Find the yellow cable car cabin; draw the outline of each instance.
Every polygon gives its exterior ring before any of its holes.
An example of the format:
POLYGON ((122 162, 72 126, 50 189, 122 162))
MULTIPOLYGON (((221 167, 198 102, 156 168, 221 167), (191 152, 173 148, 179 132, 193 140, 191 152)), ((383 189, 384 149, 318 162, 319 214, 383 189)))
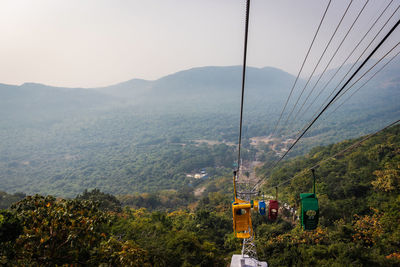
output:
POLYGON ((251 208, 251 204, 241 200, 240 199, 236 199, 236 201, 232 203, 233 221, 233 226, 235 237, 240 238, 250 238, 253 232, 251 218, 250 214, 251 208))
POLYGON ((235 237, 244 239, 249 238, 253 235, 253 231, 251 217, 251 209, 254 209, 255 211, 259 211, 261 215, 265 215, 265 201, 245 201, 241 199, 237 198, 236 183, 236 172, 234 172, 234 177, 233 181, 234 187, 234 201, 232 202, 233 224, 233 228, 235 237))

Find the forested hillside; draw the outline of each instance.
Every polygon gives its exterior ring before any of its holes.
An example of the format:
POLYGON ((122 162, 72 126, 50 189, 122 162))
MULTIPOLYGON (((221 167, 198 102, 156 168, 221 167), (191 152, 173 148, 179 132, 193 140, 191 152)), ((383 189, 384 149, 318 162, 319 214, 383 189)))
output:
MULTIPOLYGON (((40 264, 45 265, 79 264, 123 266, 226 266, 232 253, 240 253, 240 241, 233 237, 230 205, 232 196, 231 176, 223 176, 206 182, 206 190, 200 199, 196 198, 190 188, 184 188, 179 192, 164 191, 154 195, 119 196, 119 200, 111 195, 103 193, 98 190, 82 192, 76 199, 66 200, 39 196, 27 197, 0 213, 0 250, 2 263, 12 265, 40 264), (120 201, 132 204, 135 208, 127 206, 120 211, 120 201), (177 201, 168 203, 168 196, 177 201)), ((400 259, 400 125, 387 129, 339 157, 324 162, 316 169, 317 181, 316 190, 320 205, 320 225, 315 231, 302 231, 298 222, 288 210, 281 208, 279 218, 276 222, 270 222, 264 217, 254 214, 253 221, 259 258, 268 262, 270 266, 399 266, 400 259)), ((309 168, 359 140, 353 139, 323 147, 314 148, 309 154, 286 161, 267 177, 261 191, 266 194, 272 193, 271 186, 295 176, 289 183, 279 188, 279 196, 281 207, 286 203, 298 210, 299 192, 309 192, 313 189, 309 168)), ((2 194, 7 199, 22 196, 2 194)), ((265 166, 259 169, 260 175, 267 170, 265 166)))
MULTIPOLYGON (((163 189, 178 189, 194 182, 185 175, 207 168, 219 173, 232 167, 235 145, 237 141, 238 130, 240 91, 240 66, 226 67, 203 67, 183 71, 152 81, 136 79, 108 87, 87 89, 81 88, 61 88, 29 83, 20 86, 0 85, 0 189, 12 193, 19 192, 49 194, 66 197, 72 197, 86 189, 98 188, 108 193, 121 194, 152 192, 163 189)), ((369 133, 398 118, 399 114, 399 82, 395 77, 400 65, 396 60, 347 104, 325 121, 321 117, 321 124, 308 134, 290 155, 302 155, 316 145, 323 145, 369 133)), ((254 161, 254 153, 249 145, 251 137, 270 136, 294 77, 286 72, 273 68, 248 68, 248 72, 243 135, 248 158, 254 161)), ((305 121, 296 120, 287 131, 283 130, 280 138, 284 141, 304 125, 305 121)), ((266 148, 263 158, 273 157, 271 150, 266 148)))
MULTIPOLYGON (((280 230, 259 241, 265 256, 270 258, 271 264, 282 265, 288 265, 298 263, 302 265, 314 265, 318 264, 344 266, 398 265, 400 258, 400 196, 400 125, 388 129, 366 141, 358 147, 340 156, 322 163, 315 171, 317 177, 316 190, 320 206, 320 228, 311 233, 302 232, 298 226, 289 232, 280 230)), ((291 160, 285 163, 272 173, 264 187, 267 192, 271 185, 275 185, 287 180, 296 175, 299 175, 281 188, 280 199, 295 208, 299 207, 299 193, 312 192, 312 177, 309 168, 324 159, 328 158, 352 144, 358 140, 350 140, 324 147, 314 148, 309 154, 291 160)), ((264 231, 268 231, 271 227, 265 225, 264 231)))

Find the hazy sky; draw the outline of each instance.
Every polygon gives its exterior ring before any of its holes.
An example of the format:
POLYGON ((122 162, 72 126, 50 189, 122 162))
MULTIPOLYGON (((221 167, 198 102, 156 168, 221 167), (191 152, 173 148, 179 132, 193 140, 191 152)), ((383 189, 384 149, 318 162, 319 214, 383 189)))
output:
MULTIPOLYGON (((19 84, 26 82, 35 82, 61 86, 95 87, 108 85, 135 78, 156 79, 168 74, 194 67, 214 65, 242 65, 245 0, 42 0, 0 0, 0 83, 19 84)), ((255 67, 272 66, 296 74, 304 57, 328 1, 323 0, 252 0, 250 22, 248 64, 255 67)), ((390 0, 370 0, 363 14, 341 49, 337 59, 333 65, 337 65, 358 41, 390 0)), ((309 73, 312 65, 322 51, 346 7, 349 1, 345 0, 332 0, 331 7, 311 55, 306 73, 309 73)), ((324 60, 328 60, 366 0, 354 0, 347 16, 324 60)), ((400 0, 394 0, 383 21, 398 7, 400 0)), ((400 41, 400 31, 396 30, 388 45, 400 41)), ((393 25, 400 16, 400 9, 389 24, 393 25)))

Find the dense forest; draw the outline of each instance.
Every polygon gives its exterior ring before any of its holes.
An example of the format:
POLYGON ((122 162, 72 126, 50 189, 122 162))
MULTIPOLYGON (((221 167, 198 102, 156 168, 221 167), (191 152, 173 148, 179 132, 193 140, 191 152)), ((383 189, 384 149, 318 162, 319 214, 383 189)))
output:
MULTIPOLYGON (((25 197, 22 193, 13 194, 1 193, 1 205, 8 208, 0 212, 0 260, 3 265, 42 265, 47 266, 62 265, 141 266, 226 266, 232 254, 240 253, 241 241, 233 237, 230 205, 232 196, 231 179, 229 175, 222 174, 203 183, 206 188, 201 197, 194 197, 193 187, 183 187, 179 190, 165 190, 152 193, 114 196, 99 190, 85 191, 70 200, 38 195, 25 197)), ((296 217, 283 207, 284 203, 298 210, 300 192, 310 192, 312 188, 310 166, 332 155, 360 139, 348 140, 327 146, 314 148, 307 154, 288 160, 269 173, 266 165, 259 168, 258 173, 266 178, 261 190, 266 195, 272 194, 271 186, 297 176, 279 189, 281 206, 279 219, 272 223, 264 217, 254 214, 253 224, 255 229, 258 257, 273 266, 328 266, 399 266, 400 259, 400 126, 395 126, 371 138, 359 146, 336 158, 322 163, 316 170, 317 180, 316 189, 320 205, 320 225, 315 231, 303 231, 296 217)))
MULTIPOLYGON (((116 195, 140 193, 152 193, 162 190, 176 190, 193 184, 193 180, 187 178, 186 174, 195 173, 205 168, 212 169, 219 173, 232 168, 234 147, 237 143, 240 99, 240 66, 194 68, 169 75, 154 81, 134 80, 102 88, 61 88, 31 83, 27 83, 19 86, 0 84, 0 188, 8 193, 49 194, 59 197, 73 197, 85 190, 97 188, 104 192, 116 195)), ((362 94, 355 96, 330 117, 323 116, 314 127, 291 152, 289 156, 303 155, 316 145, 325 145, 370 133, 399 117, 399 82, 395 74, 399 72, 400 63, 397 59, 365 87, 362 94)), ((295 77, 277 68, 258 68, 248 67, 248 71, 243 128, 243 139, 245 159, 254 160, 254 152, 248 144, 251 137, 269 137, 284 103, 282 96, 286 95, 295 77)), ((281 143, 296 134, 308 121, 321 103, 316 101, 307 114, 282 127, 276 143, 281 143)), ((267 148, 262 151, 261 159, 266 160, 272 157, 271 150, 267 148)), ((306 81, 298 80, 299 85, 306 81)))

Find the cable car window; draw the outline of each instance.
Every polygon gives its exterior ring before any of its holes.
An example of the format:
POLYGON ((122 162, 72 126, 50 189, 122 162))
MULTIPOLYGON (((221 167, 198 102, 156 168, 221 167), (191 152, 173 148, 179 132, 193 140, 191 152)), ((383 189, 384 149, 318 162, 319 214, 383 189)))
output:
POLYGON ((246 214, 246 210, 244 209, 240 209, 236 211, 237 216, 238 215, 242 215, 246 214))

